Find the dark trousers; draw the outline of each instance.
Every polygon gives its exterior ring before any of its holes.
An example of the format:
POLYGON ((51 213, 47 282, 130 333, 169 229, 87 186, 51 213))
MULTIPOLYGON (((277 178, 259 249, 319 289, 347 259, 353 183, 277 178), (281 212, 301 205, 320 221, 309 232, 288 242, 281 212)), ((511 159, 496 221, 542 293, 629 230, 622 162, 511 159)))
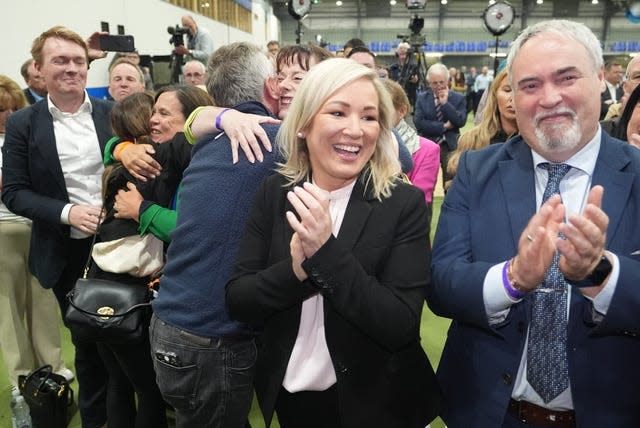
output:
POLYGON ((340 428, 341 424, 340 419, 336 385, 334 385, 326 391, 304 391, 295 393, 291 393, 282 387, 277 399, 275 408, 281 428, 340 428))
POLYGON ((165 404, 156 382, 150 351, 149 338, 147 333, 142 342, 129 344, 98 344, 98 350, 106 366, 109 376, 107 399, 108 426, 126 428, 163 428, 167 427, 165 404), (133 394, 134 389, 137 396, 137 411, 133 394))
POLYGON ((475 111, 474 108, 475 102, 475 92, 472 91, 466 94, 466 111, 469 112, 473 111, 475 115, 475 111))
POLYGON ((453 179, 453 176, 447 172, 447 165, 449 157, 450 151, 449 147, 446 141, 444 141, 439 144, 440 150, 440 165, 442 170, 443 182, 443 186, 448 181, 453 179))
POLYGON ((483 89, 475 92, 473 106, 474 118, 477 113, 478 107, 483 94, 485 90, 483 89))
POLYGON ((253 337, 226 337, 211 338, 199 336, 165 323, 154 315, 151 320, 150 334, 151 352, 158 385, 167 403, 175 409, 176 428, 241 428, 249 426, 247 420, 253 397, 253 381, 257 356, 257 349, 253 337))
MULTIPOLYGON (((98 353, 96 343, 76 341, 72 333, 72 341, 75 347, 75 367, 79 388, 77 396, 77 401, 83 428, 98 428, 105 424, 107 419, 106 412, 106 387, 108 379, 107 371, 98 353)), ((73 287, 76 281, 82 274, 88 256, 92 238, 78 240, 72 239, 69 250, 67 265, 63 271, 60 278, 52 289, 58 301, 63 318, 68 306, 66 295, 73 287)))
POLYGON ((547 425, 529 424, 522 422, 517 418, 511 414, 507 413, 503 422, 502 428, 557 428, 552 425, 547 425))

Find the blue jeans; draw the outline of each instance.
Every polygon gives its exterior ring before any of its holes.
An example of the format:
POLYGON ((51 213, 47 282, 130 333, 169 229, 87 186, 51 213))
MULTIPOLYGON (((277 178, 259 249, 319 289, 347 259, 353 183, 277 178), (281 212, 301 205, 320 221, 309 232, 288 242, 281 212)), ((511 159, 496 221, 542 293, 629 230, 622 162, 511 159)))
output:
POLYGON ((154 315, 151 320, 150 331, 151 352, 156 375, 156 380, 165 401, 175 408, 176 416, 176 428, 208 427, 233 428, 245 428, 253 397, 253 382, 257 352, 254 337, 215 338, 201 337, 174 327, 162 321, 154 315))

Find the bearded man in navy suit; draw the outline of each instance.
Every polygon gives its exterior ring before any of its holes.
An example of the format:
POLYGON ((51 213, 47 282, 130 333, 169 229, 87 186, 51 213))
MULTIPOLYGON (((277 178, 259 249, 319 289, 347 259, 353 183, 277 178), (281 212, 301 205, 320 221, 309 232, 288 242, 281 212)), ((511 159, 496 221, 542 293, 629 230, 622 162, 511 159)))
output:
POLYGON ((612 138, 599 128, 600 90, 603 84, 602 48, 596 36, 583 24, 562 20, 540 22, 522 32, 514 42, 507 60, 520 135, 500 144, 463 154, 452 186, 445 198, 433 247, 432 282, 427 298, 433 312, 453 319, 437 374, 446 400, 443 418, 449 428, 500 427, 571 427, 584 428, 637 426, 640 416, 640 285, 640 151, 624 142, 612 138))
MULTIPOLYGON (((44 77, 48 91, 47 98, 12 115, 7 122, 5 143, 3 147, 3 182, 2 200, 11 211, 33 220, 29 259, 29 268, 43 287, 53 289, 63 315, 68 304, 65 297, 81 274, 88 256, 92 237, 96 231, 101 210, 102 153, 106 142, 111 136, 109 121, 111 104, 88 96, 85 89, 89 57, 89 50, 84 40, 76 33, 58 25, 46 31, 34 40, 31 51, 37 71, 44 77)), ((75 367, 80 388, 78 402, 84 428, 102 427, 106 421, 106 372, 94 343, 83 343, 73 340, 76 348, 75 367)))

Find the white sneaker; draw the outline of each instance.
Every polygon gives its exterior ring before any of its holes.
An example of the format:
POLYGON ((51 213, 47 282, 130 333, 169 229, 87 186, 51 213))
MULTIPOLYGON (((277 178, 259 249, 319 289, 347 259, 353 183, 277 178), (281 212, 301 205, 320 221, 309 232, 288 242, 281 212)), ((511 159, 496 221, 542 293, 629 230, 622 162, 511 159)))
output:
POLYGON ((74 380, 75 376, 73 372, 67 368, 64 368, 60 370, 56 373, 62 376, 70 383, 74 380))

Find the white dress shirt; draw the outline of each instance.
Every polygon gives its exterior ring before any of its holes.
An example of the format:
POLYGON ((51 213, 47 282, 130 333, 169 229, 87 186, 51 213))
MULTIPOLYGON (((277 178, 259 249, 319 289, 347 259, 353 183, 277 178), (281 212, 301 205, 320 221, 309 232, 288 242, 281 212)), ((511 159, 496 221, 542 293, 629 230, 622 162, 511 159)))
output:
POLYGON ((617 95, 618 85, 614 85, 605 80, 606 87, 609 92, 611 101, 609 104, 614 104, 621 101, 617 99, 617 95))
MULTIPOLYGON (((591 186, 592 177, 601 142, 601 131, 599 127, 594 138, 577 153, 565 162, 572 167, 560 183, 560 192, 566 211, 566 217, 576 213, 581 213, 584 209, 591 186)), ((491 325, 497 324, 505 320, 512 305, 521 301, 512 299, 507 293, 503 286, 502 273, 505 261, 491 267, 486 276, 483 285, 483 297, 488 318, 491 325)), ((527 401, 543 407, 555 410, 562 410, 573 409, 570 387, 546 405, 542 399, 528 383, 526 377, 527 355, 527 343, 525 343, 511 398, 527 401)), ((603 290, 592 300, 594 308, 601 315, 606 315, 619 278, 619 262, 617 256, 609 252, 613 260, 613 270, 603 290)), ((532 151, 535 180, 536 206, 539 210, 542 200, 542 196, 548 180, 548 172, 539 165, 548 161, 536 152, 532 151)), ((571 286, 568 288, 567 317, 570 309, 571 286)))
MULTIPOLYGON (((69 224, 69 211, 73 205, 86 205, 103 206, 101 197, 103 166, 101 150, 92 116, 92 105, 85 91, 85 99, 76 112, 72 113, 63 112, 56 107, 48 95, 49 111, 52 116, 55 139, 58 154, 70 203, 65 206, 61 214, 61 223, 69 224)), ((78 239, 86 238, 88 235, 72 226, 71 231, 71 238, 78 239)))

